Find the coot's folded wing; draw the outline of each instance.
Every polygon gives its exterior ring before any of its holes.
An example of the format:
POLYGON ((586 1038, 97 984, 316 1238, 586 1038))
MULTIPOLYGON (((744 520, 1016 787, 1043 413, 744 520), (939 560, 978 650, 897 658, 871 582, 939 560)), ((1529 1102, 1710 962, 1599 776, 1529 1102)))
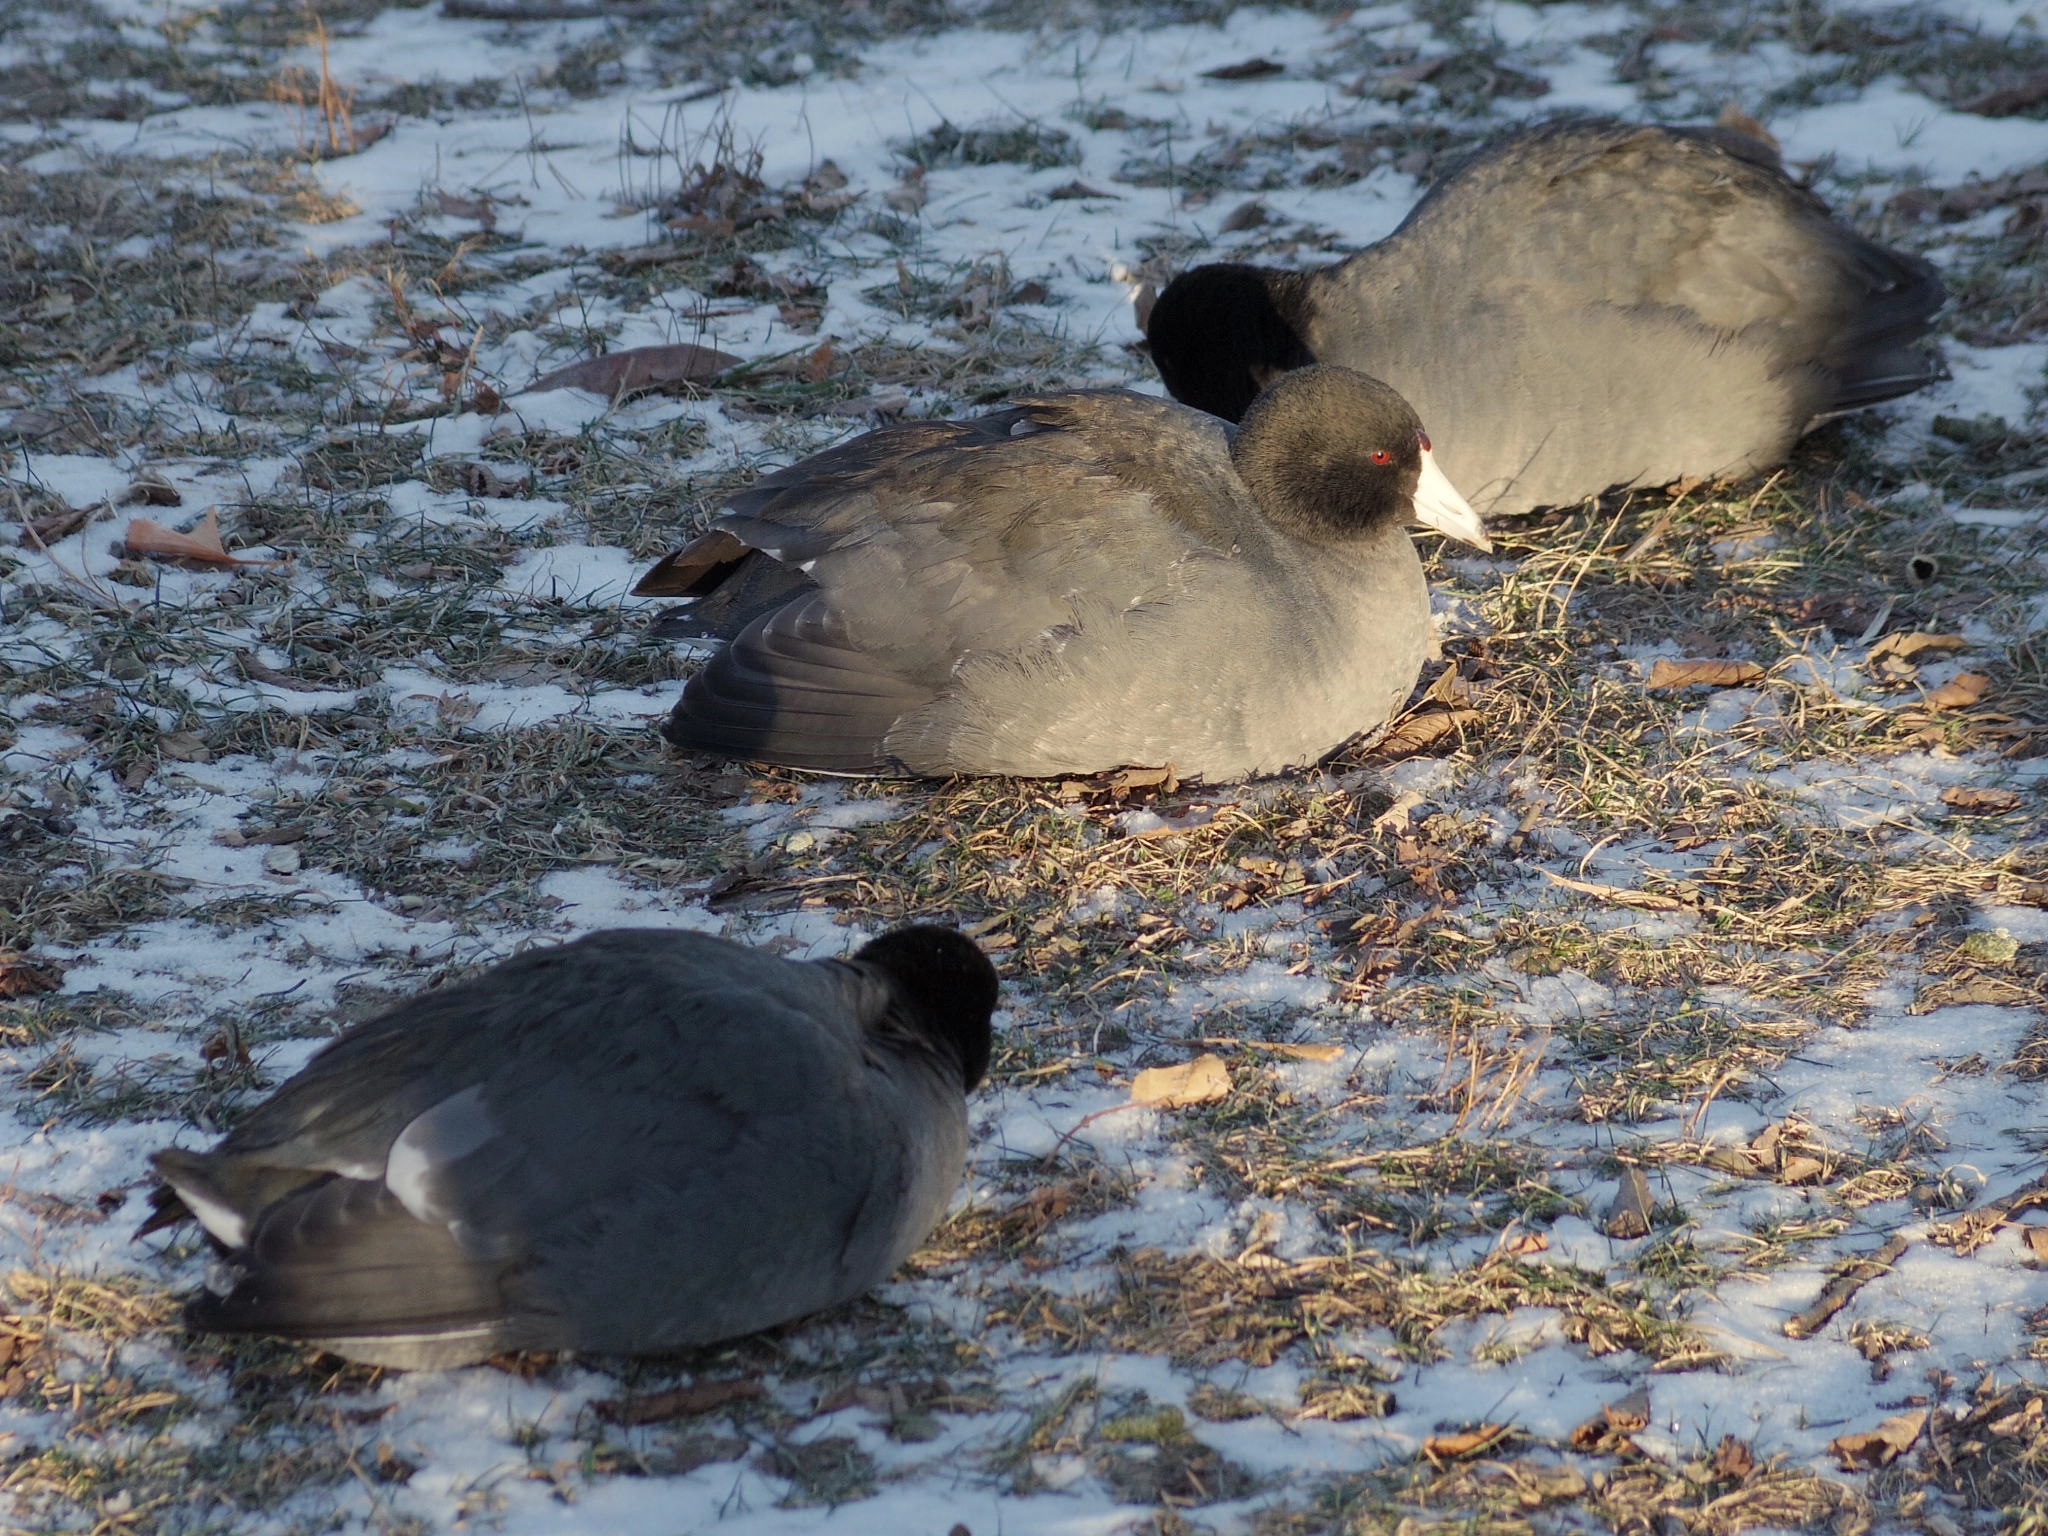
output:
POLYGON ((770 591, 758 565, 767 560, 805 584, 777 602, 727 605, 748 621, 692 681, 667 729, 680 745, 843 772, 897 771, 884 740, 895 720, 936 698, 968 655, 1026 647, 1075 622, 1074 592, 1137 606, 1172 589, 1190 554, 1222 552, 1264 533, 1230 467, 1226 428, 1175 405, 1119 392, 1035 400, 973 421, 883 429, 763 480, 735 496, 699 543, 665 563, 699 606, 723 603, 734 584, 770 591))

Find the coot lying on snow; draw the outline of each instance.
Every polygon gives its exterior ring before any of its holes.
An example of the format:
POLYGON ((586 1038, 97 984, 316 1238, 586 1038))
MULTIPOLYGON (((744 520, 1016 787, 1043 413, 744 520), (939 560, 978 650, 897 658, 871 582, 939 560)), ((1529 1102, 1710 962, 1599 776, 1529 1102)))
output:
POLYGON ((1933 267, 1917 257, 1885 249, 1833 220, 1819 197, 1786 179, 1772 143, 1736 128, 1666 128, 1596 119, 1558 121, 1516 132, 1440 179, 1391 237, 1338 265, 1303 274, 1227 264, 1195 268, 1166 287, 1146 321, 1153 357, 1178 399, 1234 421, 1273 377, 1310 363, 1343 364, 1388 381, 1442 438, 1444 471, 1487 516, 1571 502, 1619 485, 1740 476, 1779 463, 1799 436, 1827 418, 1915 390, 1939 376, 1939 360, 1913 346, 1946 296, 1933 267))
POLYGON ((476 977, 412 999, 330 1044, 210 1152, 159 1152, 159 1211, 144 1231, 191 1214, 227 1251, 219 1282, 187 1307, 192 1327, 310 1339, 357 1361, 422 1369, 464 1364, 506 1349, 663 1352, 747 1333, 849 1300, 889 1276, 941 1217, 961 1177, 967 1145, 964 1099, 989 1062, 996 975, 976 946, 949 929, 908 926, 880 937, 848 960, 796 963, 696 933, 616 930, 517 957, 476 977))
POLYGON ((707 533, 656 566, 636 591, 687 598, 656 630, 730 642, 689 681, 665 731, 678 745, 732 757, 835 772, 908 775, 1088 773, 1145 763, 1216 781, 1311 763, 1356 735, 1379 730, 1411 690, 1431 637, 1425 581, 1405 524, 1411 518, 1486 548, 1482 525, 1436 465, 1420 419, 1392 388, 1345 368, 1293 372, 1251 404, 1240 429, 1175 403, 1113 390, 1027 400, 974 420, 913 422, 884 428, 771 475, 730 499, 707 533))

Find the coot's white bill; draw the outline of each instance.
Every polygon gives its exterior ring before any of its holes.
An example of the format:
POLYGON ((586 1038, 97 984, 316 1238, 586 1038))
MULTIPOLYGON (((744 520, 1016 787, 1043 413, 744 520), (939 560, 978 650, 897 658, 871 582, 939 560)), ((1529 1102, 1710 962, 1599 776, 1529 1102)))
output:
POLYGON ((1492 547, 1481 519, 1438 466, 1431 448, 1422 449, 1420 473, 1414 499, 1414 514, 1416 522, 1490 553, 1492 547))

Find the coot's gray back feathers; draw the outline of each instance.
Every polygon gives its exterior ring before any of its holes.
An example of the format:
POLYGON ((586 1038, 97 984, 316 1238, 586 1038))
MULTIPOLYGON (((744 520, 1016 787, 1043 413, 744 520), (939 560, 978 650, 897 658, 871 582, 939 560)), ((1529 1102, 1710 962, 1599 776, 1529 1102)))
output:
POLYGON ((1384 721, 1410 688, 1429 640, 1426 593, 1403 521, 1421 515, 1477 540, 1484 534, 1424 451, 1416 416, 1391 389, 1343 369, 1297 372, 1242 433, 1185 406, 1119 391, 1030 400, 968 422, 916 422, 879 430, 765 478, 732 498, 710 532, 654 569, 638 591, 690 598, 670 633, 710 611, 731 643, 690 680, 666 731, 680 746, 849 774, 1068 773, 1173 761, 1185 774, 1224 778, 1305 763, 1384 721), (763 606, 726 596, 736 583, 782 595, 763 606))
POLYGON ((986 1069, 994 974, 972 943, 947 930, 911 929, 888 935, 848 961, 798 964, 697 934, 620 930, 519 957, 477 977, 416 998, 334 1042, 209 1152, 165 1151, 156 1166, 184 1204, 227 1247, 232 1286, 190 1304, 194 1327, 316 1339, 358 1360, 419 1367, 458 1363, 508 1349, 665 1352, 747 1332, 849 1300, 890 1274, 939 1218, 960 1178, 966 1150, 964 1093, 986 1069))
POLYGON ((1828 417, 1917 389, 1938 376, 1938 361, 1914 347, 1945 297, 1938 275, 1924 260, 1879 246, 1832 219, 1820 198, 1786 179, 1772 146, 1742 131, 1566 119, 1517 132, 1446 174, 1388 239, 1339 265, 1303 274, 1224 266, 1198 268, 1168 285, 1148 319, 1153 355, 1176 397, 1235 420, 1261 385, 1306 356, 1363 370, 1398 388, 1443 438, 1443 468, 1484 513, 1509 513, 1578 500, 1617 485, 1742 475, 1780 462, 1798 436, 1828 417))

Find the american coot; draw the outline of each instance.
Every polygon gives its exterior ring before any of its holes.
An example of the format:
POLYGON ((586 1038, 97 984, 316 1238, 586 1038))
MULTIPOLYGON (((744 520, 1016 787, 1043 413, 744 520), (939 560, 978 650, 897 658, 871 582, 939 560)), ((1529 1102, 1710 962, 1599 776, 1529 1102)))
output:
POLYGON ((910 775, 1090 773, 1132 764, 1167 765, 1214 782, 1308 763, 1386 722, 1411 689, 1431 639, 1426 584, 1404 523, 1412 518, 1485 548, 1483 527, 1438 468, 1416 414, 1391 388, 1350 370, 1324 367, 1294 372, 1254 402, 1240 429, 1174 403, 1114 390, 1024 401, 974 420, 914 422, 878 430, 769 476, 732 498, 706 534, 661 562, 635 590, 689 599, 656 629, 731 641, 689 681, 665 732, 682 747, 824 771, 910 775))
POLYGON ((1940 376, 1938 360, 1912 346, 1945 298, 1935 270, 1919 258, 1885 249, 1832 220, 1819 198, 1785 178, 1772 144, 1737 129, 1652 127, 1610 120, 1563 120, 1519 131, 1442 178, 1389 238, 1336 266, 1299 274, 1230 264, 1195 268, 1166 287, 1146 322, 1153 355, 1168 388, 1182 401, 1236 420, 1271 377, 1314 362, 1344 364, 1384 379, 1408 398, 1443 441, 1444 472, 1489 516, 1573 502, 1616 486, 1738 476, 1780 463, 1800 435, 1829 417, 1912 391, 1940 376))
POLYGON ((844 960, 799 964, 699 934, 617 930, 519 956, 476 977, 412 999, 330 1044, 210 1152, 161 1151, 154 1161, 167 1186, 148 1231, 190 1213, 228 1250, 220 1282, 189 1304, 186 1321, 199 1330, 305 1338, 365 1363, 437 1369, 516 1349, 657 1353, 743 1334, 847 1301, 889 1276, 941 1217, 961 1177, 967 1144, 964 1098, 989 1062, 996 975, 972 942, 941 927, 903 927, 844 960))

